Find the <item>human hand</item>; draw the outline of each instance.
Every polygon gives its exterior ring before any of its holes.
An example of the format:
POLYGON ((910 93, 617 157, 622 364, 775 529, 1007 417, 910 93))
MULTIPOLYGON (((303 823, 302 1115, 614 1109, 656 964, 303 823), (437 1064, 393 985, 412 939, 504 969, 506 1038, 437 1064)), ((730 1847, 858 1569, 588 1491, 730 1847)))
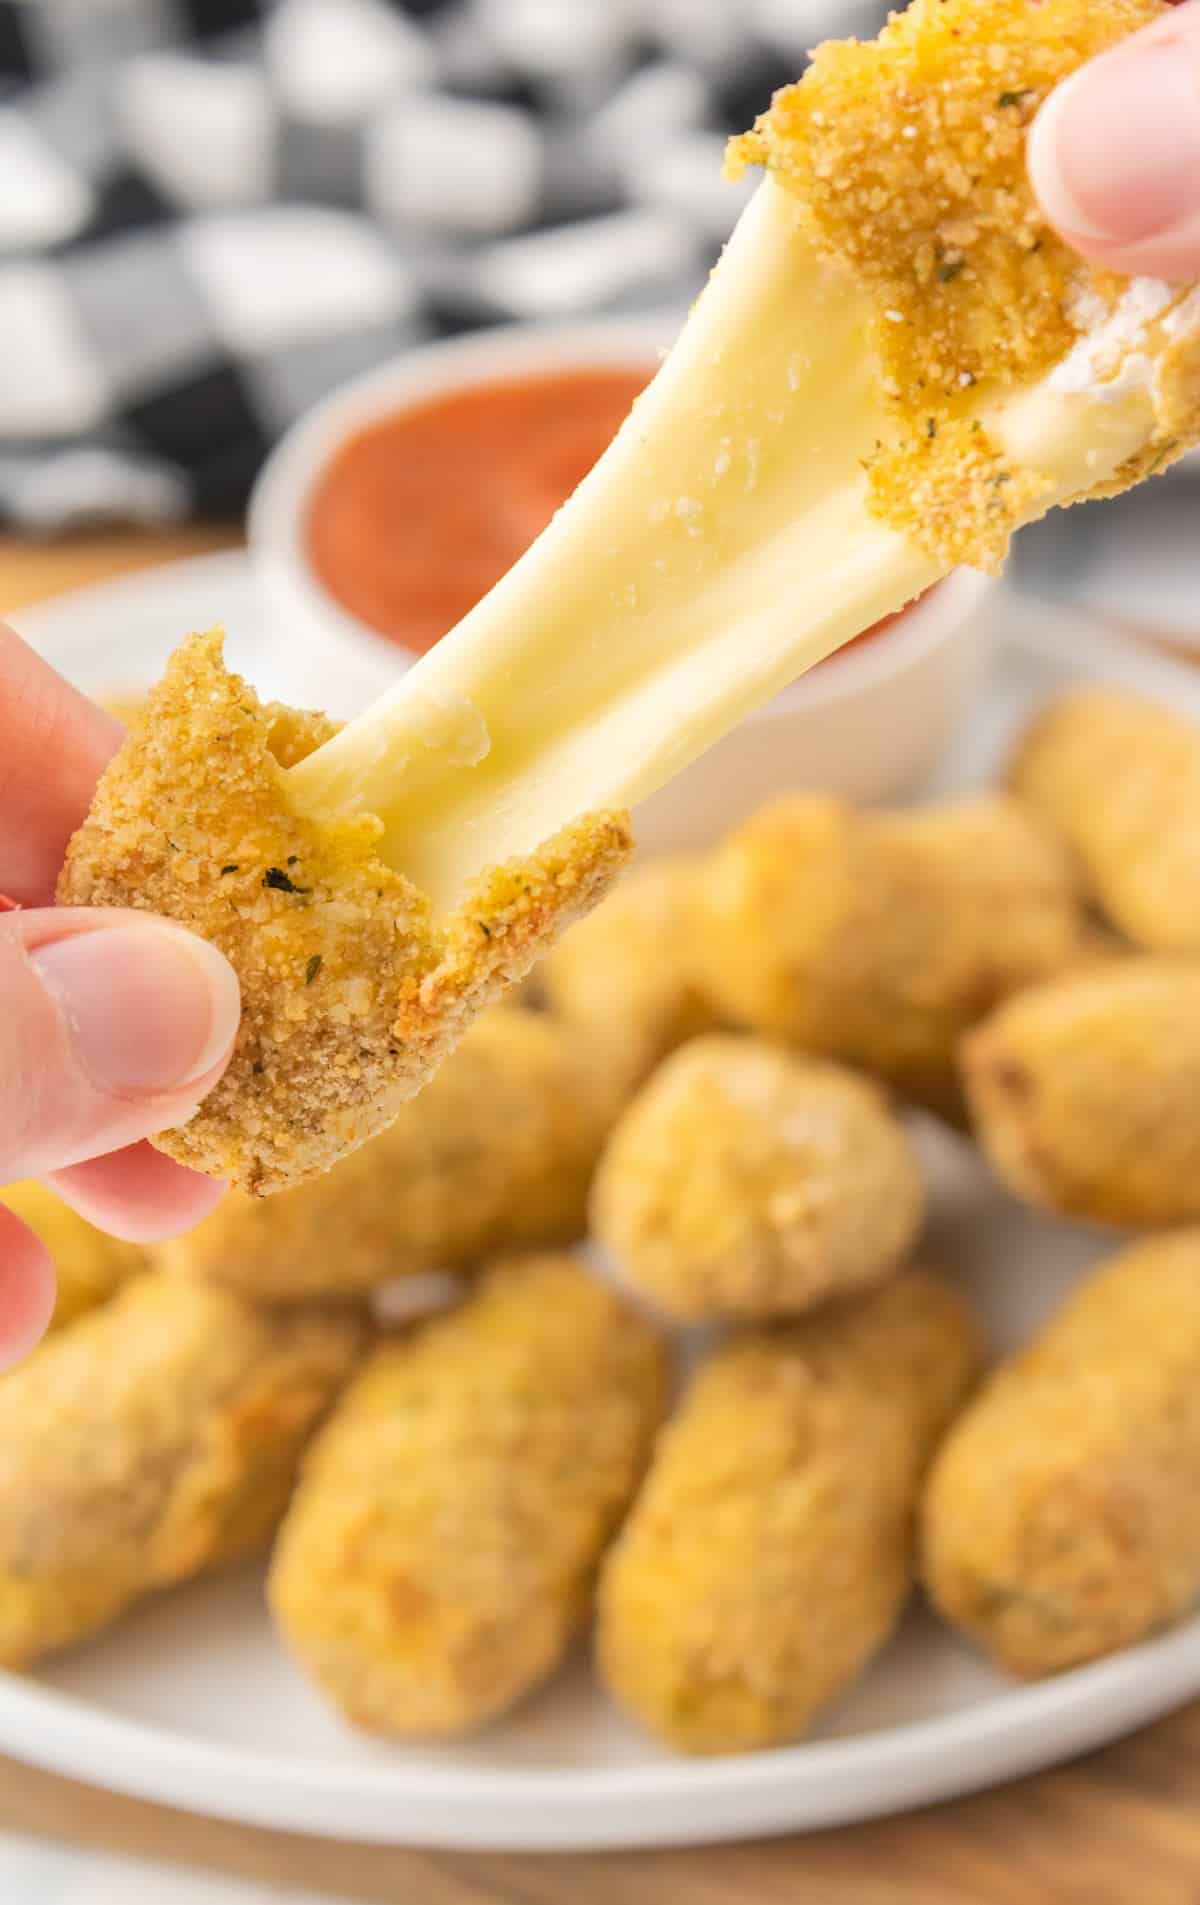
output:
POLYGON ((1053 93, 1035 120, 1029 140, 1029 171, 1044 212, 1065 240, 1096 263, 1123 274, 1182 280, 1200 277, 1200 0, 1192 0, 1175 15, 1159 20, 1080 69, 1053 93))
MULTIPOLYGON (((140 1140, 186 1118, 219 1079, 229 1056, 241 1009, 237 979, 222 954, 180 927, 136 911, 52 908, 54 886, 69 837, 86 813, 97 778, 122 737, 119 725, 65 683, 9 630, 0 625, 0 893, 19 907, 0 910, 0 1184, 38 1175, 90 1221, 130 1241, 151 1241, 193 1226, 220 1196, 221 1185, 186 1170, 140 1140)), ((12 1213, 0 1206, 0 1367, 24 1353, 42 1335, 53 1305, 53 1270, 44 1248, 12 1213)))

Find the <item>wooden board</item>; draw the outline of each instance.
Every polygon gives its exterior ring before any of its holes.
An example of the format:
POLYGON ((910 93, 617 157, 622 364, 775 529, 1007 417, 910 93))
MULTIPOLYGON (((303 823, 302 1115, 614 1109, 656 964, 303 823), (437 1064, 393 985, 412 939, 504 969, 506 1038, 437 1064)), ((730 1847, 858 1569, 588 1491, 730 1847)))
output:
POLYGON ((567 1856, 432 1854, 303 1840, 195 1818, 85 1789, 0 1759, 0 1828, 56 1837, 115 1852, 190 1865, 373 1905, 821 1905, 1196 1905, 1200 1895, 1200 1707, 1193 1707, 1129 1740, 1055 1773, 901 1819, 774 1842, 672 1852, 567 1856))
POLYGON ((0 536, 0 616, 10 615, 21 607, 73 588, 82 587, 145 567, 237 545, 243 538, 234 525, 215 524, 195 526, 157 533, 129 532, 74 536, 60 541, 39 542, 11 536, 0 536))

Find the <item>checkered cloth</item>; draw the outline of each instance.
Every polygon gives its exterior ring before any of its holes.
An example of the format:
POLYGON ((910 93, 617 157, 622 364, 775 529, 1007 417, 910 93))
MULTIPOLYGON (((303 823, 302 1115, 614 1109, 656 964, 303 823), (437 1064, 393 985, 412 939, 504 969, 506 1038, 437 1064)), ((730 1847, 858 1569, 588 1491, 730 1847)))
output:
POLYGON ((830 31, 874 31, 884 8, 872 0, 363 0, 0 0, 0 519, 36 533, 112 518, 152 523, 239 509, 270 442, 329 387, 420 340, 503 319, 554 318, 684 300, 694 294, 742 203, 741 189, 720 181, 721 147, 802 64, 804 48, 830 31))

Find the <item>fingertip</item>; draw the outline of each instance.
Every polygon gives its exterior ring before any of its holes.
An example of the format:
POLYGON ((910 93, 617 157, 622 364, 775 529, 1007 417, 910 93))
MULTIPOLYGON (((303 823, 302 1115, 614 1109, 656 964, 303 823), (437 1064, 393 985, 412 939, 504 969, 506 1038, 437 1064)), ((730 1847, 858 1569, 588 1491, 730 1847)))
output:
POLYGON ((0 1179, 34 1176, 132 1145, 144 1137, 183 1124, 218 1082, 234 1048, 240 1014, 239 984, 233 968, 218 950, 171 920, 118 909, 59 908, 5 913, 0 920, 0 1093, 11 1116, 0 1124, 0 1179))
POLYGON ((83 1218, 126 1242, 149 1245, 169 1239, 193 1228, 214 1208, 225 1192, 225 1183, 190 1170, 143 1141, 107 1155, 51 1172, 46 1181, 83 1218))
POLYGON ((1200 9, 1186 8, 1111 48, 1078 69, 1053 91, 1034 120, 1027 143, 1028 175, 1047 219, 1067 242, 1097 263, 1125 274, 1185 279, 1200 271, 1200 9))
POLYGON ((231 1054, 240 1016, 240 987, 231 964, 217 948, 173 921, 146 914, 111 916, 92 914, 92 931, 38 940, 28 948, 29 965, 55 1004, 76 1065, 100 1093, 120 1097, 194 1091, 197 1098, 215 1083, 231 1054))
POLYGON ((53 1264, 49 1253, 29 1228, 6 1207, 0 1206, 0 1371, 9 1368, 36 1347, 49 1326, 55 1305, 56 1288, 53 1264))
POLYGON ((1079 247, 1110 242, 1113 234, 1083 208, 1073 182, 1072 100, 1086 69, 1081 69, 1058 85, 1038 111, 1029 130, 1026 146, 1026 167, 1036 196, 1049 222, 1070 242, 1079 247))

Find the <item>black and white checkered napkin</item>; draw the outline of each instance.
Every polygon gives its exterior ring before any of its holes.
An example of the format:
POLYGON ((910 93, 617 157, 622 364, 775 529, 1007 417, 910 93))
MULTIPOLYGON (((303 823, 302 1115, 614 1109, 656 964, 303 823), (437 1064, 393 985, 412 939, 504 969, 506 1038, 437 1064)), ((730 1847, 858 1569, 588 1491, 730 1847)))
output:
POLYGON ((870 0, 363 0, 0 0, 0 519, 41 533, 111 517, 148 522, 237 509, 271 440, 332 385, 418 340, 504 319, 561 317, 684 300, 696 291, 744 196, 720 177, 721 147, 803 63, 804 48, 831 31, 874 31, 884 8, 870 0))

